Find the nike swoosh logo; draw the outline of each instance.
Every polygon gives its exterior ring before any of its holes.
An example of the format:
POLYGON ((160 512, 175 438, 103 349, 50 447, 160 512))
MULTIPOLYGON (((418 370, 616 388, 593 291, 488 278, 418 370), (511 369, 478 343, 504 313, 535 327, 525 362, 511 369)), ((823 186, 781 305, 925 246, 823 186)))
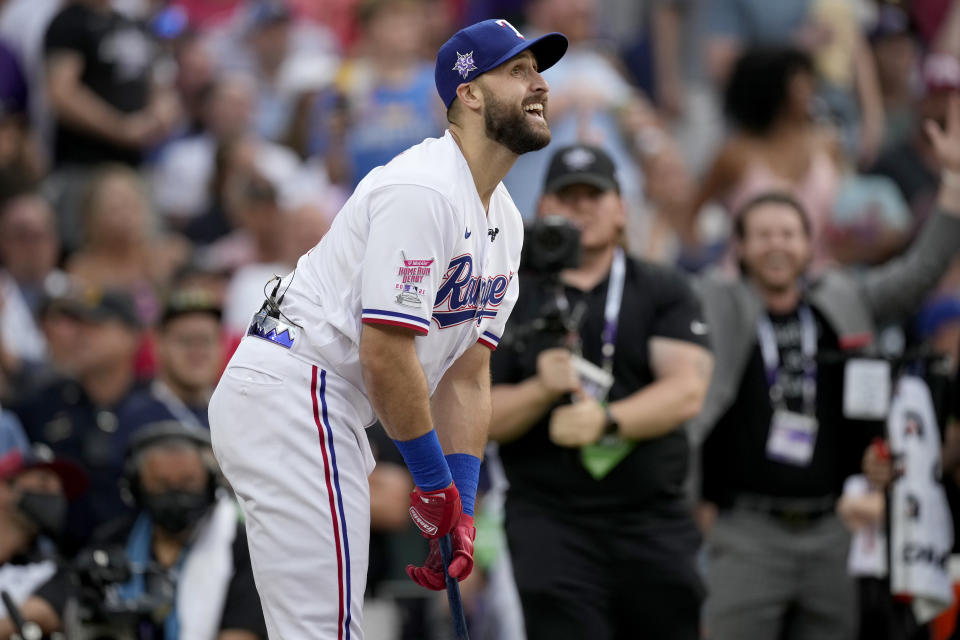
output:
POLYGON ((469 229, 465 229, 465 233, 464 238, 467 239, 472 235, 472 232, 469 231, 469 229))

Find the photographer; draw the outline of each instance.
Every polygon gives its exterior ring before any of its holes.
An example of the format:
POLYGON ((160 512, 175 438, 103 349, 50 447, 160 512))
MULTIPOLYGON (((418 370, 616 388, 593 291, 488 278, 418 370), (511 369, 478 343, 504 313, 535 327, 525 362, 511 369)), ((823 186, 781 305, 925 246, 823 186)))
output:
POLYGON ((878 490, 890 480, 889 462, 881 466, 867 453, 872 439, 882 433, 893 373, 884 361, 861 359, 878 354, 878 328, 914 313, 960 250, 960 96, 952 96, 945 128, 929 120, 926 129, 943 171, 937 209, 903 257, 860 273, 831 269, 816 278, 808 274, 813 253, 811 223, 803 206, 788 193, 762 193, 741 207, 735 219, 736 249, 743 276, 732 282, 701 280, 701 292, 712 329, 719 373, 712 381, 705 408, 689 428, 697 440, 712 427, 703 449, 703 495, 718 511, 707 538, 709 595, 705 608, 707 632, 712 640, 769 640, 782 637, 817 640, 845 640, 854 637, 857 617, 854 581, 846 574, 849 537, 834 512, 845 478, 859 472, 863 460, 867 476, 878 490))
MULTIPOLYGON (((553 277, 529 277, 493 363, 491 437, 500 443, 500 453, 510 486, 506 503, 506 532, 529 639, 590 638, 600 640, 634 636, 640 627, 646 636, 663 640, 699 638, 699 607, 703 591, 693 563, 699 539, 681 491, 688 464, 687 439, 680 426, 700 410, 712 368, 706 327, 690 286, 679 272, 626 257, 619 243, 625 224, 625 213, 612 159, 600 148, 579 144, 556 151, 548 172, 539 212, 562 215, 580 230, 581 263, 553 277), (559 329, 543 319, 560 315, 559 329)), ((526 238, 532 253, 540 247, 536 230, 526 238)))
MULTIPOLYGON (((47 536, 55 537, 60 534, 65 520, 67 501, 83 493, 87 484, 86 475, 78 466, 61 458, 41 455, 50 451, 41 447, 32 450, 17 420, 12 414, 0 410, 0 592, 7 593, 25 621, 34 623, 47 633, 59 629, 69 587, 63 577, 57 575, 52 542, 47 536)), ((0 639, 9 639, 16 630, 11 614, 4 606, 0 621, 0 639)))
MULTIPOLYGON (((137 639, 173 637, 226 640, 254 640, 267 637, 261 607, 252 574, 245 534, 233 499, 217 493, 215 472, 210 461, 208 432, 171 421, 151 424, 136 432, 129 444, 124 481, 128 496, 138 509, 136 515, 108 525, 96 535, 94 550, 102 550, 116 559, 116 548, 124 549, 121 559, 129 570, 123 581, 93 577, 89 571, 79 577, 88 586, 100 587, 99 599, 87 597, 82 604, 87 608, 89 621, 112 625, 118 637, 135 628, 137 639)), ((109 567, 100 567, 104 575, 109 567)))

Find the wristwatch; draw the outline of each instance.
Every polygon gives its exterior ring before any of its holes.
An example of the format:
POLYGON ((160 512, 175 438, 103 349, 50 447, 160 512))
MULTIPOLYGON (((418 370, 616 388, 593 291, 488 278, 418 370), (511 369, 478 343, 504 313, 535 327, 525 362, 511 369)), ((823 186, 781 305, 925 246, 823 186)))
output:
POLYGON ((603 406, 605 417, 604 435, 616 435, 619 431, 619 424, 611 411, 609 405, 605 405, 603 406))

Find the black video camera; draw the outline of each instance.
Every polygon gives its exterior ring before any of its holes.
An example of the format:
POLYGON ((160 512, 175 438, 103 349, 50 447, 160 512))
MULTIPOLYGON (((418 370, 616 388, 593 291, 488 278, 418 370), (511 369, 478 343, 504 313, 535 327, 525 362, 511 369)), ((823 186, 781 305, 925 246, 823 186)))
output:
POLYGON ((83 632, 81 636, 85 640, 125 640, 134 638, 138 620, 149 618, 158 623, 166 618, 173 606, 176 588, 174 575, 167 569, 154 562, 141 565, 131 562, 123 546, 106 546, 87 549, 81 552, 70 566, 71 577, 77 592, 75 618, 69 621, 83 632), (144 582, 143 592, 133 597, 122 597, 120 593, 121 586, 129 582, 136 575, 142 575, 144 582))
POLYGON ((567 219, 558 215, 550 215, 525 226, 523 247, 521 255, 520 270, 534 273, 545 276, 557 276, 561 270, 578 267, 580 263, 580 231, 567 219))
POLYGON ((566 345, 577 332, 585 309, 569 306, 560 279, 561 270, 579 267, 581 255, 580 232, 565 216, 550 215, 525 226, 525 232, 519 272, 532 275, 539 280, 538 285, 548 292, 547 299, 534 318, 523 323, 510 325, 501 342, 505 347, 522 351, 528 348, 530 339, 537 335, 546 337, 559 345, 566 345))

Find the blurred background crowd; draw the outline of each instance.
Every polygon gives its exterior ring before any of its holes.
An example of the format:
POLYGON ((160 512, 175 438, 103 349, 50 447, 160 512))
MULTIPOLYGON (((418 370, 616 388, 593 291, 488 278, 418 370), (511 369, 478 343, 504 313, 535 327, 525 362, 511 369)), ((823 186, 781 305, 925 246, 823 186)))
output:
MULTIPOLYGON (((275 274, 284 274, 323 236, 343 202, 366 173, 422 139, 444 133, 446 119, 432 80, 438 47, 460 26, 492 16, 507 18, 528 35, 560 30, 571 40, 567 56, 543 75, 550 84, 549 117, 554 140, 545 151, 523 155, 504 181, 525 218, 534 218, 552 149, 578 141, 603 147, 616 163, 627 216, 628 252, 693 273, 734 273, 732 212, 757 194, 780 188, 794 194, 811 216, 815 273, 837 265, 866 268, 904 253, 933 209, 941 172, 922 121, 945 122, 949 93, 960 91, 960 1, 934 0, 0 0, 0 416, 0 472, 16 495, 68 490, 61 457, 78 463, 90 489, 72 500, 62 523, 61 565, 101 537, 102 526, 148 507, 146 474, 157 464, 159 488, 190 493, 175 470, 191 463, 179 436, 160 431, 161 454, 136 459, 139 491, 123 491, 138 435, 172 421, 199 431, 207 428, 206 403, 229 356, 264 297, 264 284, 275 274)), ((373 518, 369 618, 371 638, 444 637, 443 604, 401 580, 403 563, 421 543, 407 524, 406 497, 411 483, 387 437, 370 432, 381 463, 371 479, 373 518)), ((956 263, 910 321, 883 332, 883 346, 892 353, 926 344, 955 370, 960 348, 960 262, 956 263)), ((481 572, 463 587, 477 638, 513 638, 510 607, 498 603, 495 574, 481 572)), ((478 539, 478 564, 492 569, 503 552, 494 500, 478 539)), ((35 516, 16 545, 0 534, 0 574, 35 546, 32 535, 46 532, 35 516)), ((243 614, 246 585, 228 589, 240 613, 223 616, 223 628, 262 638, 262 622, 243 614)), ((16 528, 15 500, 0 494, 0 529, 16 528)), ((45 588, 48 606, 73 587, 45 588)), ((489 486, 503 484, 493 469, 489 486)))

